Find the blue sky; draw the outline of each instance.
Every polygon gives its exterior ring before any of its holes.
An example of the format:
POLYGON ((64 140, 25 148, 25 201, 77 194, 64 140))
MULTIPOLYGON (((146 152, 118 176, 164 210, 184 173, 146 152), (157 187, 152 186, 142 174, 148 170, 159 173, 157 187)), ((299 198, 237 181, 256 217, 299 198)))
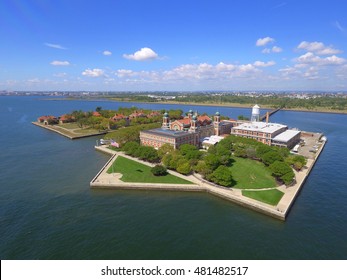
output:
POLYGON ((1 0, 0 5, 0 90, 82 90, 119 91, 166 90, 170 91, 189 90, 303 90, 347 91, 347 0, 316 1, 277 0, 215 0, 211 1, 107 0, 62 0, 58 1, 38 0, 1 0))

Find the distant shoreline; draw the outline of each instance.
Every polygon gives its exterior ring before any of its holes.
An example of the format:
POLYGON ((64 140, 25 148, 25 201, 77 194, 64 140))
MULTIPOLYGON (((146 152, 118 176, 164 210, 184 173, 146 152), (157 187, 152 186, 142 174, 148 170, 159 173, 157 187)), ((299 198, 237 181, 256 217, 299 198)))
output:
MULTIPOLYGON (((152 104, 175 105, 188 105, 195 106, 216 107, 220 107, 243 108, 252 108, 253 104, 228 103, 214 103, 210 104, 202 103, 177 102, 172 101, 166 102, 158 101, 160 102, 132 101, 116 100, 111 98, 101 99, 91 99, 69 98, 44 98, 41 100, 56 101, 90 101, 95 102, 104 101, 126 103, 133 103, 152 104)), ((347 111, 343 111, 327 110, 321 109, 313 110, 302 108, 284 108, 280 110, 287 111, 302 112, 319 113, 338 114, 347 115, 347 111)), ((274 107, 265 105, 263 107, 261 104, 261 109, 274 109, 274 107)))

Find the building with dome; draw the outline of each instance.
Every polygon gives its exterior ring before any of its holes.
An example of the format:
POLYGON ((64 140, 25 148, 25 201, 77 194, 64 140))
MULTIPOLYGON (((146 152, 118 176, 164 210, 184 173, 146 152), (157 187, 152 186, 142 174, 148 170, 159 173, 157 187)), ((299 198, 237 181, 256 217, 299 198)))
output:
POLYGON ((214 115, 213 120, 208 115, 199 115, 190 110, 186 116, 180 119, 171 121, 167 111, 163 115, 162 128, 153 129, 140 132, 140 139, 141 145, 150 146, 156 148, 160 148, 162 145, 167 143, 171 145, 176 149, 183 144, 190 144, 199 147, 204 139, 213 135, 218 135, 229 134, 233 125, 232 121, 225 120, 221 121, 219 111, 214 115))

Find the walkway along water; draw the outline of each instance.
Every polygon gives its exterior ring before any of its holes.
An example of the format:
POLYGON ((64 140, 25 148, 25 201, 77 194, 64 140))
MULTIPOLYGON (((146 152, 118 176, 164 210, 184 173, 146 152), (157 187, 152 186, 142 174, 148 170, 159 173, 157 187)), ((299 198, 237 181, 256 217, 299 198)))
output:
POLYGON ((91 188, 118 189, 130 189, 153 190, 184 191, 203 191, 230 201, 281 220, 285 220, 295 199, 308 176, 325 145, 327 141, 323 141, 316 155, 315 159, 308 159, 305 170, 304 169, 299 172, 295 171, 296 183, 288 188, 284 185, 277 188, 279 190, 285 193, 277 205, 278 206, 272 206, 249 198, 242 195, 242 190, 238 189, 222 187, 204 180, 199 174, 186 176, 171 170, 167 171, 173 175, 188 180, 195 184, 165 184, 143 183, 130 183, 121 181, 121 174, 112 173, 108 175, 107 171, 119 155, 152 167, 155 165, 135 158, 130 157, 121 152, 111 150, 106 146, 95 146, 96 150, 112 155, 110 159, 93 179, 90 183, 91 188))

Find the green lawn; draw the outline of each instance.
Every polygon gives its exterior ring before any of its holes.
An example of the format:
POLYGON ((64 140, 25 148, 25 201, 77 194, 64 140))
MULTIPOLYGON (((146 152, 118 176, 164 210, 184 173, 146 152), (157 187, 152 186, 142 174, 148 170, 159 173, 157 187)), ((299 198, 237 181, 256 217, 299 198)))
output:
POLYGON ((272 176, 270 171, 265 167, 263 163, 254 160, 241 158, 237 157, 233 157, 234 161, 235 160, 230 168, 231 169, 233 178, 236 182, 234 188, 245 189, 256 189, 269 188, 273 188, 277 187, 275 179, 272 176))
POLYGON ((280 200, 284 194, 284 193, 276 189, 272 189, 274 190, 253 191, 248 191, 244 190, 242 191, 242 195, 260 201, 274 206, 277 205, 280 200))
POLYGON ((154 176, 151 172, 151 167, 126 158, 119 155, 111 167, 108 169, 107 173, 113 173, 113 172, 122 174, 121 180, 125 182, 131 182, 152 183, 156 183, 177 184, 194 184, 191 182, 183 179, 172 175, 168 174, 164 176, 154 176))

